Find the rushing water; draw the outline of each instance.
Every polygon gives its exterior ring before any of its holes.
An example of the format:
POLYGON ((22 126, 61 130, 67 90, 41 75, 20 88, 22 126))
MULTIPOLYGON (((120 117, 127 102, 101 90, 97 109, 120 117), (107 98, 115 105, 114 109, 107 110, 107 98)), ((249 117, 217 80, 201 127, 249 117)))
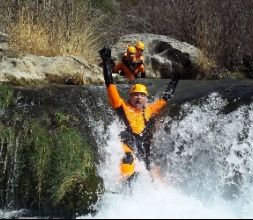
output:
MULTIPOLYGON (((159 120, 154 138, 153 149, 154 163, 162 168, 163 178, 152 178, 144 168, 143 164, 139 163, 140 174, 134 183, 131 191, 120 188, 119 161, 123 154, 118 136, 123 127, 116 116, 108 125, 108 120, 98 119, 93 115, 93 111, 85 98, 81 99, 82 106, 79 102, 82 109, 87 105, 90 109, 85 112, 85 119, 92 128, 92 134, 95 138, 98 146, 100 162, 98 165, 99 173, 104 179, 106 191, 94 208, 98 211, 93 215, 80 216, 77 218, 116 218, 120 219, 127 218, 253 218, 253 198, 252 175, 253 167, 252 158, 253 136, 252 124, 253 120, 253 103, 251 103, 252 86, 236 87, 232 90, 229 86, 230 82, 222 82, 228 90, 228 96, 221 95, 222 92, 214 92, 200 99, 191 98, 189 102, 182 98, 178 114, 165 114, 159 120), (246 99, 242 103, 232 97, 233 96, 246 99)), ((0 218, 20 218, 28 213, 25 209, 13 212, 0 211, 0 218)), ((96 108, 100 107, 101 111, 108 111, 110 118, 115 114, 104 102, 103 98, 97 97, 96 108)), ((199 81, 193 86, 186 85, 191 91, 188 96, 195 96, 194 88, 199 88, 199 81)), ((181 91, 185 91, 182 84, 177 88, 178 96, 183 97, 181 91)), ((105 87, 99 88, 103 92, 105 87)), ((220 85, 215 82, 216 87, 220 85)), ((104 98, 104 93, 100 95, 104 98)))
POLYGON ((173 118, 166 116, 159 126, 155 136, 154 147, 156 161, 163 169, 165 178, 161 181, 153 179, 144 169, 134 184, 131 192, 118 192, 120 184, 118 165, 122 153, 117 135, 122 128, 116 119, 110 126, 106 134, 103 133, 104 129, 101 122, 94 126, 101 137, 106 135, 107 143, 100 143, 100 154, 103 154, 105 159, 99 167, 100 175, 104 178, 107 191, 96 206, 97 214, 93 216, 82 216, 78 218, 152 218, 253 218, 252 156, 253 136, 252 124, 253 118, 253 104, 243 106, 228 114, 222 113, 227 103, 218 93, 213 93, 197 104, 185 103, 182 107, 178 116, 173 118))

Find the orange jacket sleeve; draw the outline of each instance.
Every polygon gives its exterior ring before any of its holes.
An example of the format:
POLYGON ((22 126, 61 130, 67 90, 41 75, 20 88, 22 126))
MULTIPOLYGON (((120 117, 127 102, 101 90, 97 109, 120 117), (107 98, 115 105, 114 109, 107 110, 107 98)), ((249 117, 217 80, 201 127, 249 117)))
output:
POLYGON ((148 118, 152 117, 158 114, 163 107, 166 106, 167 103, 168 102, 163 99, 159 99, 153 103, 149 105, 148 105, 147 109, 148 113, 148 118))
POLYGON ((122 106, 123 101, 119 94, 117 89, 115 85, 114 84, 110 84, 107 88, 108 95, 109 101, 111 105, 114 109, 116 109, 122 106))

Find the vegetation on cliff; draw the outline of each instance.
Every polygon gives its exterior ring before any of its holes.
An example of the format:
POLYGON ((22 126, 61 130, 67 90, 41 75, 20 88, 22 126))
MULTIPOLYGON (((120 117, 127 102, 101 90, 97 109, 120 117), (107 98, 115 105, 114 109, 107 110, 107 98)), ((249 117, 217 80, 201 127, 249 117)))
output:
POLYGON ((0 140, 0 208, 18 209, 19 208, 27 208, 38 211, 43 214, 54 211, 64 214, 71 214, 92 211, 91 205, 96 203, 100 195, 103 191, 103 182, 97 173, 94 151, 91 148, 88 143, 78 130, 70 126, 70 120, 77 120, 74 116, 59 112, 54 114, 52 118, 48 117, 27 119, 24 115, 15 111, 15 100, 11 88, 1 86, 0 93, 4 91, 7 95, 5 100, 0 100, 1 105, 0 140), (54 121, 54 125, 52 127, 52 121, 54 121), (9 106, 11 102, 13 106, 9 106))

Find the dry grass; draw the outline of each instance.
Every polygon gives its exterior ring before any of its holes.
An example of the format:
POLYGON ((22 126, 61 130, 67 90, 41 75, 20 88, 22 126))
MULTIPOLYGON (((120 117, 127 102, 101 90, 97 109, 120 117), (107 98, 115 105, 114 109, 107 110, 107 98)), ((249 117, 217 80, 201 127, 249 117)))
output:
MULTIPOLYGON (((20 52, 42 56, 52 56, 69 55, 81 57, 91 62, 96 61, 97 53, 102 44, 102 38, 98 33, 98 29, 104 16, 95 17, 91 17, 89 13, 89 5, 83 1, 69 1, 65 6, 63 0, 58 2, 62 4, 59 8, 52 0, 47 3, 51 5, 33 5, 32 1, 28 1, 22 5, 17 5, 14 12, 8 16, 10 18, 7 26, 7 30, 9 35, 10 45, 11 48, 20 52)), ((10 4, 5 7, 10 9, 10 4)))
POLYGON ((211 55, 207 49, 209 44, 208 37, 202 30, 203 29, 198 29, 196 36, 196 44, 199 45, 200 53, 198 59, 198 65, 202 71, 206 75, 212 70, 216 68, 217 66, 217 65, 214 58, 211 55))
POLYGON ((240 63, 245 55, 252 54, 253 46, 252 41, 253 37, 253 16, 252 12, 253 4, 253 0, 237 0, 233 1, 229 0, 181 0, 177 1, 163 0, 139 0, 137 5, 130 7, 126 4, 122 4, 122 11, 126 13, 122 20, 126 31, 124 33, 130 32, 140 33, 147 32, 165 35, 173 37, 181 41, 184 41, 201 49, 204 49, 209 58, 215 61, 217 65, 232 70, 240 63))
POLYGON ((78 30, 72 30, 71 35, 72 36, 66 37, 66 31, 63 29, 66 27, 64 23, 58 23, 57 27, 59 31, 52 30, 49 26, 41 23, 35 24, 32 22, 30 18, 24 17, 19 19, 17 23, 14 23, 9 26, 8 31, 10 38, 10 47, 21 52, 44 56, 72 55, 82 57, 90 61, 96 60, 96 54, 100 44, 100 37, 94 33, 95 23, 94 21, 86 24, 84 31, 78 30))
POLYGON ((204 54, 207 54, 203 51, 202 50, 199 56, 198 62, 198 66, 200 67, 202 71, 207 73, 208 72, 216 67, 216 65, 215 61, 209 58, 204 54))

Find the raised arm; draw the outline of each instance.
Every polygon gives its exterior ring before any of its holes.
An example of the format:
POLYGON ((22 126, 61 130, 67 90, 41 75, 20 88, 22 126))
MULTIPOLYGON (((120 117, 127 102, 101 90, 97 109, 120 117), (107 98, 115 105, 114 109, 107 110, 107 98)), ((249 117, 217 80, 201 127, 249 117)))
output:
POLYGON ((176 78, 171 80, 167 88, 164 92, 161 98, 156 101, 148 106, 149 117, 151 117, 158 114, 160 111, 167 103, 172 97, 173 94, 178 83, 179 78, 176 78))
POLYGON ((105 47, 99 51, 100 53, 100 55, 103 61, 103 70, 104 80, 107 87, 107 90, 109 101, 112 107, 115 109, 119 108, 122 104, 123 100, 121 98, 115 85, 114 84, 112 74, 112 65, 114 65, 114 62, 112 58, 111 57, 111 49, 105 47))
POLYGON ((112 69, 112 63, 114 63, 113 59, 111 57, 111 49, 109 48, 103 47, 99 52, 103 62, 103 70, 104 80, 107 87, 112 84, 113 84, 112 69))

